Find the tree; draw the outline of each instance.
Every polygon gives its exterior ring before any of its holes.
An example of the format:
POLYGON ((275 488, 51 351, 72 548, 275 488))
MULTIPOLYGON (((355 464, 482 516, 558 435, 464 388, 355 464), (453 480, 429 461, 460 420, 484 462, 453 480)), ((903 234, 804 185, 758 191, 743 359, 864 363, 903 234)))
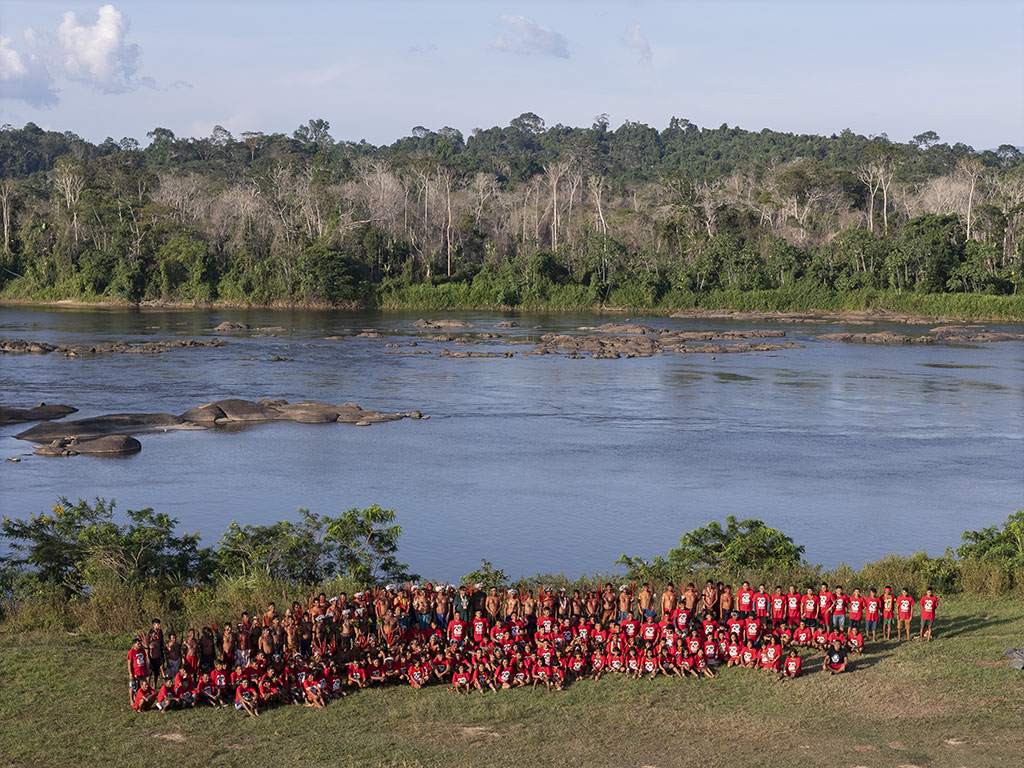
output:
POLYGON ((401 527, 393 524, 395 519, 395 510, 385 510, 375 504, 365 509, 351 509, 327 523, 325 539, 336 547, 339 565, 345 573, 360 582, 368 584, 377 583, 381 580, 405 580, 419 578, 408 572, 408 566, 397 559, 397 543, 401 533, 401 527))
POLYGON ((977 531, 966 531, 963 535, 963 543, 957 550, 957 556, 962 559, 977 559, 995 566, 1005 573, 1024 575, 1024 510, 1017 509, 1008 517, 1002 527, 994 526, 977 531))
POLYGON ((250 162, 254 161, 257 148, 262 144, 265 139, 265 135, 261 132, 257 131, 246 131, 241 134, 245 143, 250 151, 250 162))
POLYGON ((728 515, 725 519, 726 527, 715 521, 684 534, 680 540, 680 546, 669 551, 667 558, 655 558, 654 564, 624 555, 616 562, 635 569, 652 569, 656 573, 669 573, 675 576, 692 571, 717 572, 727 571, 737 575, 745 570, 764 572, 780 568, 791 568, 801 564, 804 547, 796 545, 790 537, 756 519, 737 520, 736 516, 728 515))

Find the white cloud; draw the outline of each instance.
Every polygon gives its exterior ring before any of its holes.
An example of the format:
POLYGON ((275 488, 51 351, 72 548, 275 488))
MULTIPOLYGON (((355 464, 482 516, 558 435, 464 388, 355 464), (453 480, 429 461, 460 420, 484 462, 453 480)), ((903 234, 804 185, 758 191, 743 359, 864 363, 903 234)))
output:
POLYGON ((133 89, 141 84, 136 77, 139 46, 124 42, 129 26, 129 20, 111 4, 99 8, 96 23, 90 26, 79 23, 75 12, 65 12, 61 25, 57 28, 57 40, 63 56, 64 72, 68 79, 88 84, 106 93, 118 93, 133 89))
POLYGON ((499 34, 492 43, 492 48, 507 52, 530 55, 534 54, 549 55, 561 58, 569 58, 568 42, 563 35, 529 20, 522 16, 504 15, 499 20, 506 30, 499 34))
MULTIPOLYGON (((11 47, 12 39, 8 37, 0 37, 0 98, 16 100, 21 100, 34 107, 52 107, 58 102, 58 96, 53 79, 43 63, 32 53, 23 54, 11 47)), ((30 30, 25 33, 26 40, 31 44, 34 40, 30 30)))
POLYGON ((639 25, 635 24, 628 29, 624 42, 627 48, 636 53, 640 62, 645 65, 651 65, 653 61, 653 55, 651 47, 639 25))

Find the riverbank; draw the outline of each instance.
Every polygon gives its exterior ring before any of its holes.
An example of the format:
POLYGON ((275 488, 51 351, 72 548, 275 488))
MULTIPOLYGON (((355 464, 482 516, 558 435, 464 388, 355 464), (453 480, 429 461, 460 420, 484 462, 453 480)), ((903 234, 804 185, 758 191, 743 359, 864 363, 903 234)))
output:
POLYGON ((363 302, 333 303, 300 301, 242 302, 221 300, 205 303, 177 302, 157 299, 133 303, 116 297, 96 296, 54 299, 0 296, 0 306, 29 306, 63 308, 99 308, 165 311, 192 310, 320 310, 357 311, 364 310, 442 312, 446 311, 533 312, 587 312, 612 315, 662 316, 675 314, 712 318, 784 320, 795 315, 841 322, 940 322, 957 321, 1024 322, 1024 295, 1002 296, 956 293, 930 294, 869 290, 846 293, 796 290, 718 291, 704 293, 674 292, 651 304, 624 301, 597 301, 590 291, 573 291, 571 296, 556 291, 550 296, 507 305, 469 283, 453 283, 392 287, 363 302))
POLYGON ((338 762, 361 766, 434 766, 482 768, 511 765, 659 766, 814 765, 998 766, 1016 763, 1024 746, 1020 720, 1024 707, 1024 677, 1001 657, 1005 648, 1019 645, 1024 637, 1024 606, 1009 600, 958 597, 942 599, 934 643, 870 644, 849 673, 834 678, 820 671, 820 654, 806 653, 805 678, 784 684, 754 670, 724 669, 716 680, 666 679, 633 681, 617 677, 571 685, 561 693, 521 690, 457 697, 438 685, 415 691, 407 686, 361 691, 322 710, 294 707, 273 709, 252 720, 232 710, 136 714, 127 707, 125 656, 128 639, 48 632, 16 633, 0 628, 0 686, 0 738, 7 764, 47 766, 82 765, 125 766, 200 763, 219 767, 248 763, 254 753, 272 763, 338 762), (60 722, 61 738, 53 738, 55 724, 60 722))

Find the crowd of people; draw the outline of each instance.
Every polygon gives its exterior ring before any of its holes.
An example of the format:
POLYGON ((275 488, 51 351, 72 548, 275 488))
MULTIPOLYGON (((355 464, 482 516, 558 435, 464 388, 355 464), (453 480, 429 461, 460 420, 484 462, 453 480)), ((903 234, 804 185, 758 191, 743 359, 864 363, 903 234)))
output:
POLYGON ((255 717, 268 705, 299 705, 322 708, 331 700, 368 687, 401 684, 417 688, 442 684, 455 694, 486 693, 515 688, 559 690, 573 683, 617 674, 632 678, 678 677, 715 678, 722 667, 747 667, 787 681, 802 676, 804 662, 820 652, 822 670, 836 675, 850 670, 851 659, 882 634, 882 639, 910 640, 915 607, 919 607, 918 640, 931 640, 938 600, 931 587, 917 600, 905 589, 846 593, 841 586, 767 591, 744 582, 739 589, 709 581, 701 592, 691 582, 678 592, 670 584, 659 595, 648 585, 631 584, 588 591, 547 590, 483 589, 482 585, 391 585, 334 597, 320 594, 280 609, 272 602, 259 614, 243 613, 238 621, 165 634, 159 618, 135 640, 127 655, 131 707, 140 712, 201 706, 231 707, 255 717))

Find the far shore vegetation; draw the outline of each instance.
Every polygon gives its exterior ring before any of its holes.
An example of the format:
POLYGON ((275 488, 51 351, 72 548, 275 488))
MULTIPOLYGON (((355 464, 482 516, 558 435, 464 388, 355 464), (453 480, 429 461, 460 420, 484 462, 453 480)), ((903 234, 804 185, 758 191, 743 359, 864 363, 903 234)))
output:
POLYGON ((332 307, 425 310, 624 310, 640 313, 698 308, 796 312, 880 309, 915 315, 1024 320, 1024 153, 1010 144, 981 151, 925 131, 906 143, 846 132, 825 136, 698 126, 676 117, 662 130, 630 121, 614 129, 602 115, 590 127, 548 126, 534 113, 524 113, 504 127, 480 128, 467 137, 455 129, 414 127, 410 135, 385 146, 334 139, 327 121, 312 119, 289 135, 250 131, 237 138, 218 126, 209 137, 179 137, 159 126, 149 133, 147 146, 130 137, 93 144, 69 132, 45 131, 34 124, 0 129, 0 300, 105 302, 132 305, 332 307))

